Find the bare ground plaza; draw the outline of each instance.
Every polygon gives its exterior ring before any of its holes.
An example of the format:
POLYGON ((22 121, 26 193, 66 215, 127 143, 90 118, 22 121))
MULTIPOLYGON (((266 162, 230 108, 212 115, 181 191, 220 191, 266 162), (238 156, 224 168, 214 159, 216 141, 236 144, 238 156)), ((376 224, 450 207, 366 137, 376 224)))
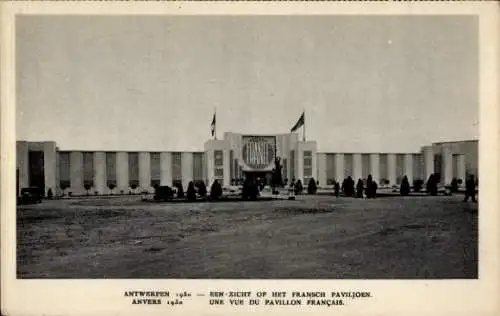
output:
POLYGON ((410 279, 433 278, 478 278, 478 244, 477 203, 463 203, 463 195, 433 196, 380 197, 376 199, 359 199, 329 195, 300 195, 295 201, 283 200, 264 201, 185 203, 143 202, 139 196, 123 196, 104 199, 97 197, 50 200, 40 204, 17 206, 17 274, 19 278, 265 278, 383 279, 396 278, 410 279))

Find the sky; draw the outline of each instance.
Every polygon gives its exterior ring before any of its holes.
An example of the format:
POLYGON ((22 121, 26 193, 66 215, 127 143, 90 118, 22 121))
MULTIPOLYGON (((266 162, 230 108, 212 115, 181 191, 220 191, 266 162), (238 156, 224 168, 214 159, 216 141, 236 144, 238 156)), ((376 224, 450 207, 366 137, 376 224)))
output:
POLYGON ((441 141, 478 139, 478 19, 471 16, 164 16, 153 16, 21 16, 16 20, 16 131, 18 140, 39 141, 55 140, 60 150, 202 151, 205 141, 211 138, 210 125, 214 111, 217 111, 217 132, 219 140, 225 131, 246 134, 287 134, 304 110, 306 115, 306 139, 316 141, 320 152, 418 152, 422 146, 441 141))

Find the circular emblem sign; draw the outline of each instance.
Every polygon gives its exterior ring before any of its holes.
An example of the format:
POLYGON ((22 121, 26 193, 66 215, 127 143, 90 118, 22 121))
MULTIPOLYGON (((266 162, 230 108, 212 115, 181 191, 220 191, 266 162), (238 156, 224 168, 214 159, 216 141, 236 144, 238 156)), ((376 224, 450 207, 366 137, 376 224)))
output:
POLYGON ((263 169, 267 167, 274 162, 275 156, 275 137, 262 137, 256 136, 254 137, 246 137, 243 139, 242 156, 243 160, 247 165, 253 169, 263 169))

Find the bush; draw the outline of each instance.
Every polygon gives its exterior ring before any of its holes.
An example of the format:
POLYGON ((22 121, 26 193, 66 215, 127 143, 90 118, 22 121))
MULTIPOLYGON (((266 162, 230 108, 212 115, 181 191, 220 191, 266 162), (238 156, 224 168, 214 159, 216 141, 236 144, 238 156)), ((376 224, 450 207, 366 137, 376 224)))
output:
POLYGON ((315 178, 311 178, 309 181, 307 190, 308 194, 316 194, 317 190, 317 182, 313 179, 315 178))
POLYGON ((172 189, 168 186, 157 186, 155 189, 154 199, 157 200, 163 200, 165 201, 170 200, 172 199, 174 194, 172 189))
POLYGON ((89 184, 85 184, 84 187, 84 188, 87 192, 87 195, 89 195, 89 190, 93 187, 89 184))
POLYGON ((196 199, 196 192, 195 187, 193 181, 190 181, 188 185, 187 192, 186 196, 187 200, 191 201, 195 201, 196 199))
POLYGON ((197 183, 198 193, 201 197, 205 197, 207 193, 207 189, 205 184, 204 181, 200 181, 197 183))
POLYGON ((210 197, 215 200, 220 198, 222 195, 222 188, 218 181, 219 180, 215 180, 211 186, 210 197))
POLYGON ((110 191, 111 195, 113 194, 113 190, 117 187, 116 186, 114 183, 110 183, 109 182, 108 187, 111 192, 110 191))
POLYGON ((413 188, 414 192, 420 192, 422 190, 424 183, 424 181, 420 179, 417 179, 413 181, 413 188))
POLYGON ((450 185, 445 185, 445 190, 444 195, 451 196, 453 191, 452 190, 452 186, 450 185))
POLYGON ((70 186, 68 182, 69 181, 61 181, 60 184, 60 189, 62 190, 62 194, 64 197, 65 193, 64 195, 66 188, 67 190, 70 186))
POLYGON ((439 174, 435 173, 437 174, 431 174, 428 179, 426 185, 426 191, 431 195, 436 196, 437 194, 437 185, 439 181, 439 174))
POLYGON ((409 195, 410 191, 410 186, 409 181, 406 175, 405 175, 402 180, 401 182, 400 189, 400 195, 405 196, 409 195))

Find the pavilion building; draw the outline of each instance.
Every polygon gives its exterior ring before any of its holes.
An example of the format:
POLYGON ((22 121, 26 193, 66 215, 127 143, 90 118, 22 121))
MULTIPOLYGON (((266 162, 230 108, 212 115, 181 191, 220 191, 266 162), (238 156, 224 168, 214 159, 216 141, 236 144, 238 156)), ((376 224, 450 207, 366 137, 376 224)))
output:
POLYGON ((416 179, 426 181, 431 174, 438 173, 442 184, 448 184, 455 178, 464 180, 470 174, 478 176, 478 140, 435 143, 422 147, 420 152, 394 153, 348 153, 318 152, 316 141, 300 141, 297 133, 273 135, 248 135, 226 132, 221 140, 212 139, 205 142, 203 151, 198 152, 100 151, 87 151, 61 150, 54 141, 36 142, 18 141, 16 155, 17 178, 18 188, 37 186, 43 188, 46 193, 50 189, 58 195, 63 191, 70 192, 74 195, 90 194, 102 194, 153 191, 156 185, 170 185, 180 184, 186 189, 189 181, 203 181, 209 185, 216 179, 225 187, 244 177, 268 178, 274 167, 275 158, 279 156, 283 180, 299 179, 306 184, 311 177, 318 181, 320 186, 331 186, 335 180, 341 182, 349 175, 356 181, 360 178, 365 180, 370 173, 375 181, 392 185, 398 185, 406 174, 411 184, 416 179))

